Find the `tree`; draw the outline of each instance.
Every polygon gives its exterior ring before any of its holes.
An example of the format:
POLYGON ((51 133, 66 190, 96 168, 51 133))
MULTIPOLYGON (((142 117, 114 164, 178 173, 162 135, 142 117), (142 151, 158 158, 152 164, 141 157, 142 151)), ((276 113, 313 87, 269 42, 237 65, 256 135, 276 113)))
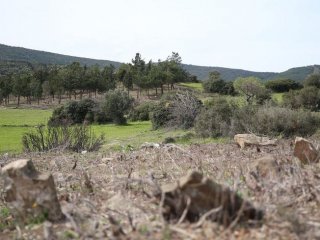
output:
POLYGON ((265 100, 270 98, 271 96, 270 94, 261 81, 261 80, 255 77, 248 77, 244 78, 240 77, 234 81, 233 85, 236 91, 237 91, 242 95, 246 97, 246 100, 248 104, 252 104, 253 100, 258 100, 259 104, 265 100))
POLYGON ((9 97, 12 92, 12 76, 10 75, 11 76, 7 75, 9 76, 1 76, 0 79, 0 105, 4 98, 5 101, 5 104, 9 104, 9 97))
POLYGON ((137 98, 139 98, 139 94, 141 93, 141 88, 144 86, 147 79, 146 77, 145 79, 145 61, 141 58, 141 54, 137 52, 134 59, 132 59, 132 70, 133 82, 137 87, 138 85, 137 98))
POLYGON ((132 65, 130 64, 122 64, 119 68, 116 74, 117 78, 127 90, 129 96, 129 92, 132 88, 133 84, 133 76, 132 65))
POLYGON ((131 97, 126 93, 122 91, 118 90, 113 90, 115 91, 109 91, 106 95, 102 108, 105 113, 107 117, 109 117, 117 124, 124 124, 126 123, 126 119, 124 115, 129 112, 133 105, 133 98, 131 97))
POLYGON ((13 88, 12 86, 13 93, 17 98, 17 104, 19 107, 20 103, 20 98, 21 96, 26 97, 28 98, 28 102, 29 102, 30 92, 30 85, 29 85, 33 76, 32 77, 32 73, 29 71, 25 71, 27 72, 20 72, 20 73, 13 76, 13 88))

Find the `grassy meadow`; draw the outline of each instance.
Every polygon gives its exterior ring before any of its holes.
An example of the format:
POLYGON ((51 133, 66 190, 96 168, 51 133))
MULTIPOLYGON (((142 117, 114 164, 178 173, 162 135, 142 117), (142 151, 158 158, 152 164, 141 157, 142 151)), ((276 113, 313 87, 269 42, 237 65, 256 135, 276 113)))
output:
MULTIPOLYGON (((103 148, 106 149, 123 150, 131 147, 135 148, 146 142, 162 142, 165 138, 170 137, 177 138, 177 142, 182 144, 187 143, 203 143, 217 141, 224 141, 224 139, 203 139, 186 137, 190 131, 166 129, 156 130, 152 130, 152 125, 150 121, 144 121, 142 122, 130 122, 124 126, 118 126, 114 124, 96 125, 92 125, 93 132, 97 135, 104 134, 106 139, 106 142, 103 148)), ((52 110, 22 109, 9 109, 0 108, 0 153, 4 153, 8 152, 13 153, 21 153, 23 149, 21 139, 24 133, 31 131, 37 126, 41 124, 46 124, 52 113, 52 110)))

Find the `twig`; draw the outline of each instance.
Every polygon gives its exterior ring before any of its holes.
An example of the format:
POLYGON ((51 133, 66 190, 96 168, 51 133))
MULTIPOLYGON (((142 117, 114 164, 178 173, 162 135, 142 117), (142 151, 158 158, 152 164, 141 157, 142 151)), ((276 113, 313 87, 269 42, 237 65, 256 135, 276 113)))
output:
POLYGON ((178 225, 182 223, 185 219, 185 217, 186 217, 189 210, 189 208, 191 203, 191 199, 189 196, 187 199, 187 205, 182 214, 177 224, 178 225))
POLYGON ((203 214, 199 220, 195 225, 194 228, 198 228, 201 227, 204 222, 207 218, 208 217, 213 214, 215 214, 221 211, 222 207, 223 206, 218 206, 220 207, 214 208, 210 210, 204 214, 203 214))

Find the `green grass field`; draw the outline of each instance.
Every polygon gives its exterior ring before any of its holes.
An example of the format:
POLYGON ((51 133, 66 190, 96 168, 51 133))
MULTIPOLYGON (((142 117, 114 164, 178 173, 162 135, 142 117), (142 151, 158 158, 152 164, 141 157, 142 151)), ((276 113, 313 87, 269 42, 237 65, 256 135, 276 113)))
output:
MULTIPOLYGON (((177 130, 168 130, 164 129, 158 130, 152 130, 152 125, 150 121, 145 121, 143 122, 130 122, 124 126, 118 126, 113 124, 99 125, 93 125, 92 128, 93 132, 97 135, 104 134, 106 138, 106 142, 103 148, 120 150, 125 148, 128 146, 137 147, 146 142, 155 142, 159 143, 168 137, 180 137, 177 142, 182 144, 199 143, 203 143, 215 141, 221 141, 221 139, 201 139, 197 138, 187 139, 183 137, 191 131, 177 130)), ((16 109, 0 109, 0 153, 10 152, 13 153, 19 153, 23 151, 21 139, 24 133, 31 131, 39 124, 45 124, 53 111, 47 110, 38 110, 16 109)))
POLYGON ((202 83, 180 83, 181 86, 188 87, 198 91, 203 91, 203 88, 202 83))
POLYGON ((21 138, 24 133, 27 132, 34 127, 40 124, 46 124, 46 123, 51 115, 52 111, 50 110, 21 109, 12 109, 0 108, 0 153, 5 152, 22 152, 22 147, 21 138))

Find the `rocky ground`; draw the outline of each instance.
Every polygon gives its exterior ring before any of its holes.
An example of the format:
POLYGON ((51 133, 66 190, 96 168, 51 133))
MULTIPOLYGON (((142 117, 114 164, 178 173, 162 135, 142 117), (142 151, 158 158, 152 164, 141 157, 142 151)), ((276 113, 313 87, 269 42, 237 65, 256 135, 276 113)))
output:
POLYGON ((0 205, 2 216, 0 223, 0 239, 166 239, 320 239, 320 167, 319 163, 301 165, 298 159, 293 156, 293 143, 289 140, 281 140, 276 146, 248 147, 241 149, 234 143, 181 146, 169 144, 158 147, 147 147, 139 150, 122 153, 116 152, 74 154, 62 153, 31 154, 13 157, 4 157, 1 161, 1 166, 20 158, 31 158, 36 168, 41 172, 51 172, 54 178, 58 197, 62 210, 66 217, 63 221, 53 223, 39 219, 30 219, 26 226, 18 226, 15 218, 6 212, 7 206, 2 199, 0 205), (227 226, 211 221, 209 215, 192 222, 182 216, 178 219, 165 220, 162 215, 161 201, 153 196, 160 186, 169 183, 175 183, 190 170, 196 170, 214 181, 227 186, 265 213, 261 221, 250 221, 241 222, 236 219, 227 226))

